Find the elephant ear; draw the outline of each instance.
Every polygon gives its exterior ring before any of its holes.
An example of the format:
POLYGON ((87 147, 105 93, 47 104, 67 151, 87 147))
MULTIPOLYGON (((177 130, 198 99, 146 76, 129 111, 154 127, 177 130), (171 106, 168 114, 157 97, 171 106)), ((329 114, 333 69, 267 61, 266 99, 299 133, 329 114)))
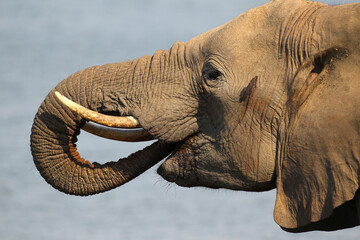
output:
MULTIPOLYGON (((285 230, 295 232, 315 230, 335 230, 359 225, 360 209, 357 214, 355 194, 359 190, 360 166, 360 25, 360 3, 325 7, 318 10, 312 32, 318 47, 312 50, 308 58, 309 63, 303 63, 288 87, 289 95, 283 125, 280 127, 276 168, 277 178, 277 194, 274 212, 275 221, 285 230)), ((356 198, 360 201, 360 190, 356 198)))
MULTIPOLYGON (((359 188, 360 168, 360 48, 343 53, 341 57, 321 57, 321 62, 314 61, 316 66, 309 67, 310 71, 304 85, 289 100, 287 107, 287 118, 280 132, 280 147, 277 163, 277 194, 274 215, 275 221, 283 228, 288 231, 298 232, 313 230, 335 230, 359 225, 359 220, 356 211, 354 196, 359 188)), ((306 75, 300 72, 298 78, 306 75)))

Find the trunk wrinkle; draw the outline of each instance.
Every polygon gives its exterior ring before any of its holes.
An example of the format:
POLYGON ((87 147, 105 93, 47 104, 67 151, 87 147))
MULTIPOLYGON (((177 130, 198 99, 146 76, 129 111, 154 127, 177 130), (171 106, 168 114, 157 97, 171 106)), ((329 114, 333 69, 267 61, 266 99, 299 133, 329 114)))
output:
MULTIPOLYGON (((101 100, 110 100, 105 96, 108 94, 112 95, 113 89, 127 89, 129 82, 120 80, 127 76, 118 76, 110 71, 123 72, 121 64, 116 63, 87 69, 74 74, 62 82, 53 90, 48 95, 40 107, 35 117, 32 129, 31 138, 31 148, 35 165, 45 180, 55 188, 66 193, 76 195, 90 195, 110 190, 123 184, 131 180, 141 174, 164 158, 172 152, 174 146, 171 144, 166 144, 162 142, 157 142, 146 148, 138 152, 116 162, 109 162, 104 164, 92 163, 81 157, 77 150, 77 137, 80 133, 80 128, 85 122, 82 118, 62 106, 60 102, 55 96, 54 92, 58 91, 64 94, 68 98, 83 105, 88 108, 96 111, 99 99, 94 99, 94 96, 102 96, 97 93, 91 94, 89 99, 83 97, 89 89, 94 87, 104 95, 101 100), (107 79, 108 75, 113 81, 112 83, 102 82, 102 79, 107 79), (88 79, 89 76, 93 78, 88 79)), ((128 107, 118 106, 115 102, 110 104, 106 103, 103 108, 103 111, 116 112, 120 115, 128 111, 128 107)), ((111 97, 112 101, 116 101, 111 97)))

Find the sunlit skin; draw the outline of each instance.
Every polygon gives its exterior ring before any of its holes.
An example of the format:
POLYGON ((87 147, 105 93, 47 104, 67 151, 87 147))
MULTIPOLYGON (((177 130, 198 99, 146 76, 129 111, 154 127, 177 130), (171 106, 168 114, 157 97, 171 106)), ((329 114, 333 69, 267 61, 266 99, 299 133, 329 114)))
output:
POLYGON ((34 121, 31 137, 31 148, 36 167, 47 182, 60 191, 75 195, 90 195, 110 190, 128 182, 165 158, 157 172, 166 180, 187 187, 199 186, 248 191, 264 191, 276 188, 277 194, 273 218, 285 231, 296 232, 319 230, 335 230, 358 226, 360 221, 360 144, 360 3, 334 6, 328 6, 322 3, 299 0, 274 0, 269 3, 242 14, 226 24, 197 36, 185 43, 176 42, 170 50, 159 50, 152 56, 146 56, 130 61, 91 67, 78 72, 59 83, 48 95, 40 107, 34 121), (82 128, 86 130, 89 120, 112 127, 131 128, 142 128, 137 132, 112 134, 111 129, 88 130, 100 136, 132 141, 158 140, 150 146, 119 161, 102 164, 89 162, 82 158, 76 148, 77 136, 82 128))

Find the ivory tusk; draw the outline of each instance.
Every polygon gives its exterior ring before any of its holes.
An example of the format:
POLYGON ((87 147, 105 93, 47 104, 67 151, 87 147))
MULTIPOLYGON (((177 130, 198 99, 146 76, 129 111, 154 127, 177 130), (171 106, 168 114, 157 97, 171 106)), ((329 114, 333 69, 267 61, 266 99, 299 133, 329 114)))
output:
POLYGON ((72 101, 56 91, 55 94, 58 99, 66 106, 71 110, 76 113, 78 114, 85 119, 86 119, 105 126, 121 128, 139 128, 141 127, 139 123, 134 117, 130 116, 123 117, 119 116, 111 116, 99 113, 86 108, 72 101))
POLYGON ((148 133, 148 132, 141 128, 142 129, 134 129, 130 130, 128 129, 112 128, 94 124, 89 122, 86 122, 82 129, 90 133, 104 138, 121 141, 134 142, 147 141, 155 139, 148 133))

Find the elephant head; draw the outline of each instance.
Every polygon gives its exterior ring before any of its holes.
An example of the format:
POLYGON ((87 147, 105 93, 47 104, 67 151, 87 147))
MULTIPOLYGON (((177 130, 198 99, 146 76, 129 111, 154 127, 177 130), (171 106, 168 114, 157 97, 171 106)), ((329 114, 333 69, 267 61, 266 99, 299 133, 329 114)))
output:
MULTIPOLYGON (((88 195, 106 191, 121 185, 134 178, 167 157, 158 170, 159 174, 168 181, 187 187, 198 186, 250 191, 263 191, 277 188, 277 194, 274 213, 275 221, 287 231, 332 230, 356 226, 359 222, 356 204, 359 200, 360 150, 360 3, 335 6, 300 0, 273 0, 267 4, 248 11, 225 24, 192 39, 185 43, 176 42, 169 51, 158 51, 152 56, 144 56, 136 60, 91 67, 76 73, 59 83, 48 95, 40 107, 33 123, 31 138, 31 149, 36 166, 46 181, 59 190, 69 194, 88 195), (77 136, 88 120, 107 118, 105 124, 112 125, 120 115, 119 127, 142 127, 141 136, 135 136, 138 140, 157 139, 152 145, 119 161, 103 164, 91 163, 82 159, 76 149, 77 136), (67 98, 87 109, 82 113, 66 105, 67 98), (121 116, 132 116, 128 125, 121 122, 130 120, 121 116)), ((102 130, 98 134, 105 135, 102 130)))

